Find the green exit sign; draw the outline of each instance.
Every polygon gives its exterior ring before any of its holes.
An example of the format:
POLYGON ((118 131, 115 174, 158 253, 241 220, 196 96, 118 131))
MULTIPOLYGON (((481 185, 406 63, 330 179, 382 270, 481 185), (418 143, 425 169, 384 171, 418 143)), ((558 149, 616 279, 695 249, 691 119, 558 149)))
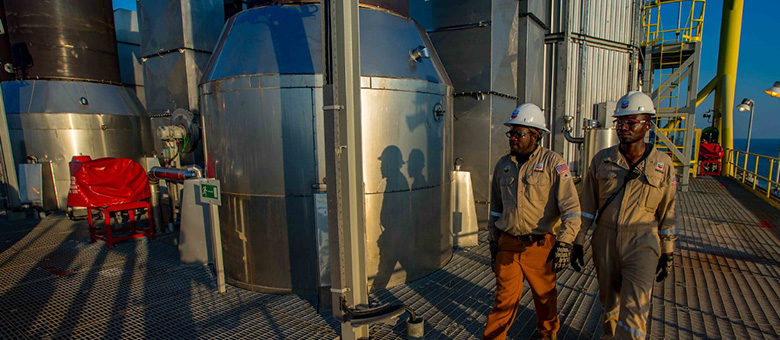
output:
POLYGON ((209 179, 202 179, 200 186, 201 202, 214 205, 221 205, 220 184, 219 180, 209 179))
POLYGON ((201 194, 202 198, 218 199, 218 187, 214 185, 209 185, 205 184, 201 186, 201 194))

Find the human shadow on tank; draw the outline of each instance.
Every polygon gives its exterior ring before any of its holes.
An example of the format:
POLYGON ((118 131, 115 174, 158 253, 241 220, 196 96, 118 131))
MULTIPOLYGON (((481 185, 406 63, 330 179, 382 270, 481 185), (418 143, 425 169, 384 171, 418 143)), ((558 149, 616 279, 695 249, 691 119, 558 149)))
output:
POLYGON ((377 243, 379 254, 378 272, 373 281, 372 289, 385 288, 395 270, 396 264, 400 264, 401 268, 407 268, 411 265, 410 254, 403 249, 408 249, 406 244, 408 235, 404 233, 408 224, 404 217, 408 216, 408 200, 399 198, 407 196, 395 197, 394 193, 409 191, 409 185, 406 177, 402 174, 401 169, 405 163, 400 149, 396 146, 390 145, 384 149, 379 159, 381 162, 380 171, 385 184, 382 205, 380 212, 380 227, 381 233, 378 238, 377 243))
POLYGON ((425 168, 425 157, 423 153, 420 149, 414 148, 410 153, 408 157, 407 172, 409 177, 413 179, 412 186, 413 189, 424 188, 428 187, 428 184, 426 178, 423 173, 423 169, 425 168))

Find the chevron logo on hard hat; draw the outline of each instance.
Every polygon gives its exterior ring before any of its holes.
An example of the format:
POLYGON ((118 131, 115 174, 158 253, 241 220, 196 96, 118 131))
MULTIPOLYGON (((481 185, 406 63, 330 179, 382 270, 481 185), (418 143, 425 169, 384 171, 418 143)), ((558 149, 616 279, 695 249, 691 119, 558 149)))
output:
POLYGON ((519 110, 517 109, 515 109, 512 113, 511 117, 512 119, 517 118, 518 114, 519 114, 519 110))
POLYGON ((628 108, 629 104, 629 101, 622 101, 621 104, 621 108, 624 109, 628 108))

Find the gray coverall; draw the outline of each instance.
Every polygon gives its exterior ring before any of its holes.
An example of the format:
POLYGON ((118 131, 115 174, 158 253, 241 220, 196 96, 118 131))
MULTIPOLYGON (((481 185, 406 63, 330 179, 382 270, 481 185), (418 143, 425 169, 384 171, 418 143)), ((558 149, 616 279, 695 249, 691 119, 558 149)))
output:
MULTIPOLYGON (((606 206, 592 237, 593 257, 599 284, 599 297, 604 310, 603 339, 644 339, 657 263, 661 253, 672 253, 677 236, 675 214, 676 176, 672 161, 668 155, 653 148, 645 160, 636 167, 643 173, 636 179, 629 181, 610 204, 606 206)), ((623 184, 629 172, 629 165, 616 146, 601 151, 594 156, 583 183, 581 202, 583 226, 574 243, 582 246, 587 231, 596 217, 596 213, 604 204, 623 184)))

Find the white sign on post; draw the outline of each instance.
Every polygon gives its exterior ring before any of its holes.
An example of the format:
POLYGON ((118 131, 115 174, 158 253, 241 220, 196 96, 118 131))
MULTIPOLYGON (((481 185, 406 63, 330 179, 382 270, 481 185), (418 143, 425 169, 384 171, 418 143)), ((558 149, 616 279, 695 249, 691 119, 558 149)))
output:
POLYGON ((226 287, 222 254, 221 233, 219 221, 219 213, 218 208, 221 204, 221 194, 220 181, 215 179, 201 179, 200 184, 200 194, 202 202, 210 205, 211 228, 213 256, 217 281, 218 292, 223 293, 226 291, 226 287))

